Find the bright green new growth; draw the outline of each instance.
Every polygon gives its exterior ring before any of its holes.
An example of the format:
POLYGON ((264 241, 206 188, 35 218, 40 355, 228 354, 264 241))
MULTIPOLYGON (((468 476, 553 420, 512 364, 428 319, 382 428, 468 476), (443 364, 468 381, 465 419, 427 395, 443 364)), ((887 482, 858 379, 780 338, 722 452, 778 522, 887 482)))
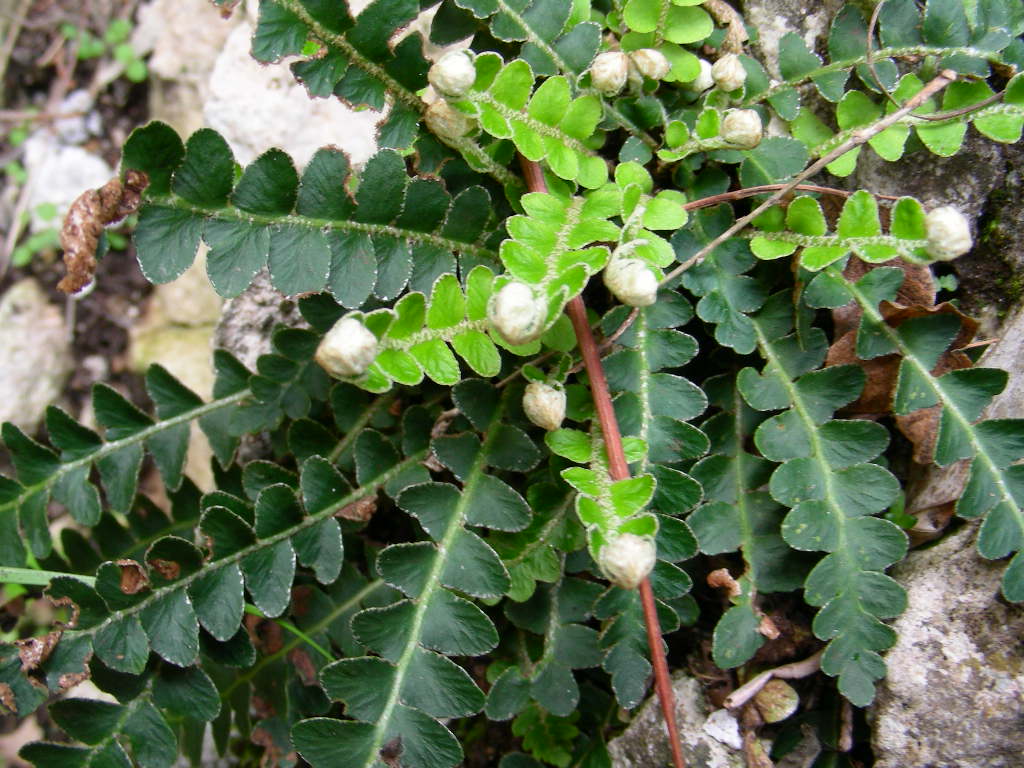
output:
POLYGON ((17 478, 0 477, 0 565, 9 579, 31 568, 70 623, 51 638, 0 645, 0 701, 24 715, 86 675, 118 703, 65 698, 51 706, 52 719, 77 744, 31 743, 20 755, 37 765, 170 767, 181 752, 197 763, 207 731, 220 753, 299 755, 313 766, 451 768, 469 757, 486 729, 527 752, 502 755, 501 768, 611 767, 606 743, 625 709, 644 701, 652 668, 639 591, 605 584, 623 572, 608 554, 622 540, 644 555, 662 633, 712 624, 711 661, 746 676, 771 663, 776 614, 796 616, 784 639, 823 653, 815 698, 835 710, 835 689, 858 707, 871 703, 907 595, 884 571, 907 554, 907 537, 888 512, 900 503, 899 457, 914 450, 918 462, 970 465, 956 513, 981 520, 977 549, 986 558, 1012 557, 1002 577, 1005 597, 1024 601, 1024 421, 983 417, 1008 380, 1004 371, 971 366, 960 350, 974 328, 952 311, 893 312, 905 273, 963 253, 971 238, 962 214, 858 192, 796 190, 706 254, 701 251, 750 209, 743 187, 761 187, 753 205, 834 150, 829 172, 848 177, 865 151, 886 160, 955 155, 971 127, 987 140, 1018 142, 1024 123, 1024 13, 1010 0, 885 0, 872 40, 861 4, 847 4, 831 23, 825 61, 793 33, 779 41, 779 83, 751 56, 720 87, 696 86, 702 64, 738 50, 737 30, 698 0, 441 0, 429 40, 465 47, 451 83, 431 72, 419 31, 406 32, 422 8, 417 0, 377 0, 356 16, 336 0, 262 0, 251 53, 263 63, 294 55, 290 68, 311 94, 381 111, 377 153, 357 170, 340 149, 321 148, 301 171, 277 148, 239 169, 224 138, 207 128, 184 140, 160 122, 137 129, 125 144, 121 168, 147 174, 134 241, 142 272, 155 284, 178 278, 206 243, 208 275, 218 294, 237 297, 263 269, 280 293, 296 296, 306 327, 276 329, 254 372, 218 350, 213 398, 206 403, 158 366, 145 377, 155 418, 102 384, 92 393, 98 431, 51 407, 45 422, 49 446, 7 424, 2 430, 17 478), (606 443, 566 306, 582 297, 591 315, 631 477, 612 481, 606 443), (893 360, 892 417, 935 413, 935 441, 913 447, 881 422, 850 417, 866 383, 864 361, 893 360), (590 81, 597 54, 655 49, 670 66, 657 81, 632 67, 614 95, 590 81), (337 382, 317 363, 327 333, 340 321, 361 331, 357 372, 337 382), (564 422, 537 429, 523 411, 524 382, 553 382, 565 392, 564 422), (216 489, 203 494, 183 473, 191 421, 197 420, 214 448, 216 489), (946 68, 962 76, 908 115, 864 138, 946 68), (852 361, 828 366, 833 309, 853 322, 852 361), (139 476, 150 460, 167 491, 166 511, 139 491, 139 476), (548 191, 526 190, 519 158, 537 163, 548 191), (73 523, 51 539, 51 507, 68 512, 73 523), (699 603, 689 592, 712 569, 719 569, 699 603), (760 137, 772 119, 790 134, 760 137), (805 108, 812 88, 827 106, 805 108))

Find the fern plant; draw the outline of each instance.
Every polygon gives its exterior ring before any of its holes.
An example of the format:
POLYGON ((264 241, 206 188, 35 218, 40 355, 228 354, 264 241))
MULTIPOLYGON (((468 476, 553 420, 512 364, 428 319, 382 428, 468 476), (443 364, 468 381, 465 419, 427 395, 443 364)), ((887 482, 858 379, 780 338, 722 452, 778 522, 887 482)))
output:
MULTIPOLYGON (((664 712, 674 712, 665 653, 710 632, 710 659, 730 682, 743 682, 780 656, 764 653, 781 634, 825 673, 818 682, 860 708, 871 703, 906 595, 885 570, 907 555, 899 465, 970 463, 957 514, 981 519, 977 550, 988 559, 1011 557, 1002 582, 1006 599, 1024 601, 1024 422, 983 417, 1008 376, 973 364, 964 351, 976 325, 949 305, 900 304, 901 284, 970 249, 968 222, 955 210, 808 183, 819 171, 848 177, 865 151, 885 159, 955 155, 970 129, 998 142, 1018 142, 1024 122, 1024 12, 1012 0, 884 0, 870 14, 851 2, 833 19, 824 60, 794 34, 780 40, 777 82, 742 47, 742 20, 720 1, 442 0, 433 16, 432 43, 472 42, 431 64, 419 32, 402 34, 422 10, 414 0, 376 0, 360 14, 321 0, 262 0, 251 53, 264 63, 295 55, 291 69, 312 95, 382 110, 377 153, 359 170, 335 147, 322 148, 301 172, 276 148, 239 169, 224 138, 205 128, 184 140, 160 122, 137 128, 124 146, 121 169, 134 183, 115 203, 139 212, 134 244, 143 273, 156 284, 180 277, 205 242, 209 280, 223 297, 238 296, 262 269, 281 293, 298 296, 305 328, 278 328, 253 372, 219 349, 213 398, 206 403, 159 366, 146 375, 153 416, 102 384, 92 392, 97 431, 51 407, 43 439, 3 426, 14 475, 0 478, 0 576, 38 588, 61 614, 56 627, 0 645, 0 704, 24 717, 49 700, 52 720, 69 738, 26 745, 21 757, 38 766, 171 766, 180 753, 198 763, 207 732, 219 753, 279 765, 447 767, 461 764, 488 733, 502 766, 606 766, 618 708, 636 708, 654 677, 664 712), (183 473, 190 422, 197 421, 213 447, 216 488, 203 493, 183 473), (115 701, 60 697, 87 678, 115 701), (139 492, 139 474, 158 472, 167 503, 139 492), (264 456, 240 458, 241 439, 268 434, 264 456), (722 591, 690 594, 703 580, 722 591)), ((688 759, 672 717, 665 724, 675 766, 688 759)), ((89 245, 68 228, 64 247, 79 254, 89 245)), ((110 212, 88 219, 96 236, 110 212)))

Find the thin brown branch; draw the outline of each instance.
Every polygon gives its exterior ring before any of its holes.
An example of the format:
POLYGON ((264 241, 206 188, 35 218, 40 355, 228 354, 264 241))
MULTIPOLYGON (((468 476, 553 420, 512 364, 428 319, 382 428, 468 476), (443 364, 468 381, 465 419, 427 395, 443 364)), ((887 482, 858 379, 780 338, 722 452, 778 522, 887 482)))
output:
MULTIPOLYGON (((13 8, 13 13, 8 17, 9 23, 6 27, 3 40, 0 44, 0 83, 5 76, 8 64, 17 39, 20 33, 31 5, 31 0, 20 0, 17 6, 13 8)), ((0 91, 0 104, 4 102, 2 90, 0 91)))
POLYGON ((873 36, 881 10, 885 3, 885 0, 880 0, 874 8, 869 21, 866 40, 865 62, 875 82, 879 89, 894 106, 900 107, 899 103, 888 89, 884 85, 877 71, 874 58, 873 36))
MULTIPOLYGON (((897 109, 901 106, 890 91, 884 85, 877 71, 874 58, 873 35, 882 8, 887 0, 880 0, 874 8, 871 15, 867 31, 865 62, 878 88, 897 109)), ((918 115, 919 118, 927 121, 938 122, 971 113, 1000 100, 1005 95, 1005 90, 994 94, 980 102, 953 110, 929 115, 918 115)))
POLYGON ((566 311, 572 323, 589 380, 596 413, 600 424, 609 462, 609 474, 614 482, 629 478, 629 470, 623 449, 621 436, 597 345, 586 318, 586 310, 581 297, 576 297, 569 302, 566 311))
POLYGON ((741 15, 725 0, 704 0, 703 6, 719 25, 727 28, 721 47, 722 51, 728 53, 741 53, 743 44, 748 37, 741 15))
MULTIPOLYGON (((684 204, 684 208, 688 211, 716 205, 722 202, 726 202, 780 190, 788 185, 782 184, 767 184, 738 189, 698 199, 684 204)), ((848 198, 852 195, 852 191, 812 184, 799 184, 786 191, 806 191, 848 198)), ((899 200, 899 196, 873 193, 874 197, 884 200, 893 201, 899 200)))
POLYGON ((741 218, 684 262, 667 274, 661 284, 669 282, 694 265, 699 263, 718 246, 742 230, 762 213, 771 207, 802 183, 822 170, 833 161, 853 149, 864 144, 876 135, 897 122, 917 108, 956 79, 956 73, 951 70, 945 70, 926 85, 901 108, 870 125, 856 131, 845 141, 805 169, 790 182, 785 184, 766 200, 749 213, 741 218))
MULTIPOLYGON (((568 303, 566 311, 572 323, 588 377, 595 408, 604 439, 609 462, 609 474, 613 480, 623 480, 630 476, 623 448, 621 435, 612 403, 597 344, 587 320, 586 309, 581 297, 577 296, 568 303)), ((675 768, 686 768, 677 724, 674 692, 669 674, 653 592, 649 578, 645 578, 640 584, 639 589, 654 672, 655 685, 668 733, 675 768)), ((540 165, 520 156, 524 176, 529 190, 535 192, 546 192, 547 188, 540 165)))
POLYGON ((813 655, 805 659, 787 664, 761 673, 733 692, 724 700, 723 706, 728 709, 734 709, 740 707, 752 698, 773 678, 790 679, 798 679, 810 676, 819 670, 824 648, 813 655))
MULTIPOLYGON (((741 199, 782 189, 786 185, 780 184, 767 184, 754 186, 717 194, 686 203, 683 207, 688 211, 716 205, 725 202, 741 199)), ((626 332, 636 319, 639 311, 635 308, 625 319, 616 330, 603 341, 600 346, 602 353, 606 352, 622 334, 626 332)), ((806 191, 848 198, 854 192, 831 187, 809 184, 798 184, 793 190, 806 191)), ((900 200, 899 196, 876 193, 872 193, 877 199, 892 201, 900 200)), ((582 369, 582 362, 570 368, 570 373, 582 369)))

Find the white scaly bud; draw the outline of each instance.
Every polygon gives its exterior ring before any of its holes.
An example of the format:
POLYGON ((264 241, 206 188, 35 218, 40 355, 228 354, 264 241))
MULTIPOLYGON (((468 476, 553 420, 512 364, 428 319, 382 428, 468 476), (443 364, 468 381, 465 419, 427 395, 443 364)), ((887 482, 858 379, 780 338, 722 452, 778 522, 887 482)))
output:
POLYGON ((561 425, 566 413, 566 394, 563 389, 554 387, 544 382, 532 381, 527 386, 525 390, 522 403, 526 415, 533 424, 549 431, 558 429, 561 425))
POLYGON ((658 278, 643 260, 633 258, 613 258, 603 272, 604 282, 609 289, 623 304, 636 307, 648 306, 656 302, 658 286, 658 278))
POLYGON ((462 98, 469 91, 476 79, 476 71, 473 57, 467 50, 463 49, 449 52, 431 66, 428 72, 428 81, 441 95, 447 98, 456 99, 462 98))
POLYGON ((646 48, 632 51, 629 55, 635 67, 643 76, 658 82, 668 75, 671 66, 667 58, 657 49, 646 48))
POLYGON ((514 281, 508 283, 491 297, 488 307, 489 319, 504 339, 513 345, 525 344, 535 339, 543 332, 546 310, 544 303, 536 297, 531 287, 523 283, 514 281))
POLYGON ((378 343, 373 333, 357 318, 348 316, 340 319, 326 334, 316 350, 315 356, 316 362, 334 377, 352 377, 362 375, 377 357, 378 343))
POLYGON ((611 583, 624 589, 635 589, 653 569, 656 559, 656 545, 650 537, 641 537, 634 534, 625 533, 617 536, 602 547, 599 554, 599 567, 611 583))
POLYGON ((729 143, 748 149, 754 148, 760 143, 763 133, 762 121, 758 113, 752 109, 734 109, 727 112, 722 122, 721 131, 721 137, 729 143))
POLYGON ((925 217, 925 225, 928 244, 927 249, 931 256, 937 260, 948 261, 966 253, 971 249, 973 243, 968 220, 959 210, 951 206, 945 206, 931 210, 925 217))
POLYGON ((741 88, 744 84, 747 76, 745 68, 738 55, 729 53, 720 58, 711 66, 711 76, 716 86, 722 91, 731 92, 741 88))
POLYGON ((590 68, 592 86, 606 95, 615 95, 625 86, 629 71, 629 58, 623 53, 616 50, 599 54, 595 59, 590 68))
POLYGON ((453 108, 445 100, 439 100, 429 106, 424 115, 424 121, 429 129, 437 136, 443 139, 458 140, 473 132, 475 128, 475 120, 453 108))
POLYGON ((704 92, 714 86, 715 82, 712 76, 712 66, 706 59, 698 59, 700 70, 696 78, 692 81, 683 85, 688 89, 700 93, 704 92))

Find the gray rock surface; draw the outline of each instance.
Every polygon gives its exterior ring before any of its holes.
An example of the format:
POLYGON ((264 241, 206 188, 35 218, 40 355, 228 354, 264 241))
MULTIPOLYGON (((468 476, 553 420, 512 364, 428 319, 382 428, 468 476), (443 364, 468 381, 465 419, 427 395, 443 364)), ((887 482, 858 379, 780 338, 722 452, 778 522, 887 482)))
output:
POLYGON ((10 421, 27 432, 33 432, 44 415, 46 407, 57 400, 73 367, 73 361, 62 310, 50 303, 38 283, 33 278, 26 278, 11 286, 0 298, 0 423, 10 421))
POLYGON ((33 133, 25 142, 23 160, 29 185, 27 210, 30 214, 31 231, 39 231, 51 227, 57 227, 73 201, 86 190, 100 187, 113 177, 114 171, 102 158, 81 147, 68 144, 46 128, 41 128, 33 133), (51 219, 40 216, 37 209, 45 204, 53 204, 56 208, 57 215, 51 219))
MULTIPOLYGON (((204 399, 209 399, 212 394, 214 375, 212 364, 212 340, 215 325, 219 319, 222 300, 214 292, 205 271, 205 246, 201 246, 195 263, 178 280, 156 287, 139 322, 131 328, 130 358, 133 369, 142 374, 151 364, 158 363, 204 399)), ((210 460, 212 453, 207 440, 197 423, 192 423, 185 473, 203 490, 212 490, 214 483, 210 460)))
POLYGON ((375 152, 375 127, 381 114, 371 111, 354 111, 336 99, 311 99, 303 86, 297 82, 285 62, 263 66, 250 56, 251 25, 245 22, 239 24, 228 37, 217 59, 209 81, 209 96, 204 107, 205 123, 220 132, 228 142, 240 163, 247 164, 270 147, 280 147, 290 154, 301 169, 319 147, 333 144, 342 147, 356 164, 364 162, 375 152))
POLYGON ((844 0, 819 0, 811 4, 803 0, 746 0, 742 4, 742 12, 746 25, 757 28, 759 40, 751 45, 752 51, 765 66, 773 77, 780 78, 778 66, 778 52, 779 42, 784 35, 790 32, 798 34, 812 51, 816 50, 821 42, 826 40, 833 16, 844 5, 844 0))
MULTIPOLYGON (((974 546, 977 524, 967 526, 930 549, 913 553, 891 574, 907 588, 909 608, 894 624, 900 640, 887 655, 887 675, 872 710, 873 736, 878 768, 919 768, 954 765, 958 768, 1010 768, 1024 763, 1024 607, 1007 604, 999 594, 1005 562, 989 562, 979 556, 974 546)), ((998 341, 989 348, 979 364, 1011 371, 1007 387, 984 413, 987 418, 1018 418, 1024 392, 1024 309, 1022 305, 1004 321, 998 341)), ((917 485, 923 490, 909 499, 908 510, 920 510, 957 500, 967 479, 963 461, 948 468, 929 468, 917 485)))
POLYGON ((257 274, 249 288, 240 295, 226 303, 214 334, 214 346, 228 350, 251 370, 255 370, 257 360, 260 355, 270 352, 272 330, 279 324, 291 327, 309 327, 299 312, 297 301, 282 294, 271 285, 268 272, 264 270, 257 274))
POLYGON ((1021 182, 1024 175, 1024 144, 1013 145, 995 145, 999 155, 992 161, 996 171, 1001 173, 1001 179, 989 192, 977 224, 978 237, 971 253, 955 261, 954 266, 961 282, 961 293, 968 311, 983 317, 982 334, 1000 337, 1007 324, 1007 313, 1024 298, 1024 189, 1021 182))
MULTIPOLYGON (((681 673, 673 677, 678 725, 687 765, 704 768, 741 768, 745 765, 742 753, 727 746, 707 733, 704 727, 711 709, 697 680, 681 673)), ((625 732, 610 742, 608 747, 613 765, 617 768, 662 768, 670 763, 671 755, 664 723, 656 696, 652 696, 635 715, 625 732)))
POLYGON ((981 214, 991 193, 1005 183, 1006 173, 1003 146, 985 138, 970 129, 962 148, 956 155, 946 158, 937 156, 924 149, 909 154, 897 162, 885 162, 869 148, 861 152, 856 170, 850 178, 850 187, 867 189, 877 193, 914 196, 928 209, 949 204, 959 209, 970 219, 976 219, 981 214))
POLYGON ((152 118, 166 122, 186 136, 204 125, 203 106, 210 94, 210 75, 228 36, 238 24, 243 14, 236 11, 231 18, 224 19, 219 10, 209 0, 152 0, 139 9, 137 26, 132 39, 133 48, 141 52, 148 52, 150 112, 152 118))
POLYGON ((908 590, 908 610, 893 623, 900 640, 886 655, 888 673, 871 712, 876 768, 1016 768, 1024 764, 1024 653, 1020 642, 1024 634, 1024 608, 1008 605, 997 596, 1005 563, 984 561, 973 549, 976 528, 973 524, 929 549, 911 554, 892 574, 908 590))

